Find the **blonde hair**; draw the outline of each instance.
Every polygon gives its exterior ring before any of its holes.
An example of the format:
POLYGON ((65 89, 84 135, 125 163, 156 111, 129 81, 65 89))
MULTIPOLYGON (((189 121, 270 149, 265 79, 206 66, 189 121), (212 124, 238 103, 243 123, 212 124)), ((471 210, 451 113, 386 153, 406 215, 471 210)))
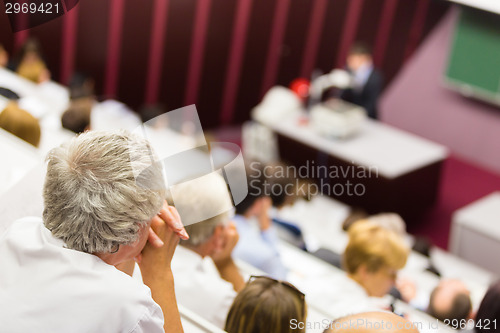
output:
POLYGON ((32 62, 23 62, 19 65, 17 69, 17 73, 21 76, 35 83, 39 83, 42 76, 47 70, 45 63, 41 60, 37 60, 32 62))
POLYGON ((8 60, 8 54, 6 50, 2 44, 0 44, 0 67, 4 67, 7 66, 8 60))
POLYGON ((368 272, 375 272, 382 268, 387 267, 399 270, 405 266, 409 252, 409 249, 402 238, 393 231, 384 228, 376 223, 365 220, 360 220, 352 225, 349 229, 349 241, 343 256, 343 265, 347 272, 352 274, 356 272, 361 265, 366 265, 368 272))
POLYGON ((40 126, 38 120, 26 111, 20 108, 16 102, 9 102, 4 110, 0 114, 0 127, 13 134, 36 147, 39 145, 41 133, 40 126))
POLYGON ((248 284, 236 297, 229 311, 226 322, 225 329, 228 333, 265 333, 269 332, 278 333, 304 333, 305 329, 292 329, 290 323, 292 319, 296 319, 298 323, 306 321, 306 305, 303 299, 297 294, 292 291, 289 287, 271 279, 256 279, 248 284))
POLYGON ((38 41, 34 39, 28 39, 24 44, 21 51, 21 56, 19 65, 17 67, 16 72, 21 76, 33 82, 38 83, 46 76, 47 76, 48 70, 44 61, 42 60, 40 48, 38 41))

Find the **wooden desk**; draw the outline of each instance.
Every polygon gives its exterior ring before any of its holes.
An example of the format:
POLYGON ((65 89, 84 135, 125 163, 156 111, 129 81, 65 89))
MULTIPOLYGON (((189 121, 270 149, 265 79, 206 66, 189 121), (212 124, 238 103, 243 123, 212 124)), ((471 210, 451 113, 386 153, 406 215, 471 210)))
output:
MULTIPOLYGON (((303 170, 308 170, 309 177, 315 181, 325 194, 329 195, 352 206, 359 206, 371 213, 392 211, 400 214, 408 221, 414 220, 435 203, 437 196, 442 164, 449 152, 445 147, 371 119, 366 120, 358 134, 345 140, 335 140, 320 136, 307 124, 301 124, 300 118, 304 116, 303 112, 280 121, 260 119, 255 119, 277 133, 279 150, 281 159, 303 170)), ((305 178, 303 173, 297 177, 305 178)))

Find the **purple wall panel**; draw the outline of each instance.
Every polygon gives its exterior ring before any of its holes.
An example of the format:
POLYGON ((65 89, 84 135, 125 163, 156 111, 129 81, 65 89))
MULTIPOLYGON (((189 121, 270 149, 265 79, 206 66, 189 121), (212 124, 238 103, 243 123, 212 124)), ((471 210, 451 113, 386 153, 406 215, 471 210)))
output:
POLYGON ((241 71, 239 91, 237 95, 236 105, 234 111, 234 122, 241 122, 248 119, 250 110, 260 102, 260 90, 267 59, 270 34, 272 27, 272 23, 274 16, 275 2, 266 0, 254 0, 253 9, 250 19, 247 40, 247 45, 241 71))
POLYGON ((294 79, 300 76, 302 61, 303 50, 306 44, 307 32, 308 32, 310 15, 312 8, 312 1, 308 0, 294 0, 290 5, 286 31, 282 51, 282 58, 281 60, 277 83, 287 86, 294 79))
POLYGON ((122 29, 124 38, 122 39, 121 56, 118 83, 118 95, 122 101, 135 109, 143 104, 144 94, 144 89, 147 73, 147 63, 149 59, 149 51, 151 28, 151 22, 153 6, 153 1, 126 1, 125 4, 123 25, 122 29))
POLYGON ((162 103, 166 104, 168 110, 176 109, 184 106, 185 87, 187 80, 194 17, 197 1, 195 0, 174 0, 170 2, 167 23, 167 31, 164 49, 163 74, 160 90, 159 98, 162 103))
MULTIPOLYGON (((103 93, 105 69, 107 57, 107 41, 109 8, 109 2, 100 0, 86 0, 79 2, 79 24, 77 38, 77 47, 75 63, 75 70, 84 72, 92 76, 95 80, 96 92, 98 96, 102 96, 103 93)), ((46 24, 53 24, 51 22, 46 24)))
POLYGON ((63 17, 61 16, 48 23, 40 25, 30 29, 29 32, 31 36, 36 36, 40 43, 47 66, 51 72, 52 78, 57 80, 59 79, 61 58, 61 34, 63 17))
POLYGON ((221 108, 227 66, 228 62, 230 41, 232 36, 234 12, 238 1, 230 0, 218 0, 212 2, 212 6, 207 33, 203 66, 203 74, 201 78, 200 87, 198 94, 197 108, 203 127, 213 127, 218 125, 219 121, 219 115, 221 108))
MULTIPOLYGON (((192 88, 189 96, 194 96, 205 128, 220 126, 222 103, 229 100, 234 107, 227 110, 224 119, 232 119, 232 123, 240 123, 249 118, 249 111, 260 101, 267 63, 273 64, 277 71, 266 78, 266 85, 275 84, 287 85, 295 78, 301 75, 301 68, 318 68, 325 72, 331 70, 335 64, 340 63, 339 54, 352 40, 363 40, 373 45, 378 37, 377 33, 383 25, 381 20, 386 0, 365 0, 360 2, 359 21, 357 25, 347 21, 350 0, 327 0, 323 23, 316 54, 304 64, 305 48, 308 42, 308 32, 311 28, 311 13, 314 7, 314 0, 292 0, 281 8, 287 8, 285 19, 275 13, 278 0, 252 0, 250 14, 240 68, 232 69, 239 73, 237 90, 233 96, 223 96, 233 91, 225 87, 237 5, 239 1, 229 0, 212 0, 208 9, 203 49, 195 58, 200 57, 200 72, 196 71, 192 78, 198 87, 188 86, 196 10, 201 0, 169 0, 163 32, 163 53, 158 68, 159 80, 149 80, 159 89, 152 96, 170 110, 184 106, 188 90, 192 88), (276 18, 285 23, 280 52, 270 52, 270 39, 276 18), (267 59, 278 55, 277 62, 267 59)), ((117 98, 135 108, 144 103, 149 67, 155 0, 124 0, 123 16, 117 22, 121 22, 120 29, 115 29, 120 35, 121 43, 116 44, 119 50, 109 49, 110 17, 110 0, 86 0, 79 2, 78 9, 74 56, 74 63, 61 61, 69 46, 63 45, 62 18, 56 19, 22 34, 14 35, 10 30, 8 18, 4 13, 0 13, 0 40, 12 54, 15 43, 30 34, 40 39, 54 79, 59 79, 63 65, 65 74, 73 68, 87 73, 95 77, 97 94, 103 97, 106 71, 111 76, 106 89, 116 92, 117 98), (119 66, 117 71, 111 71, 106 62, 115 59, 119 66)), ((387 81, 391 80, 403 64, 407 51, 415 40, 419 44, 444 14, 450 4, 437 0, 429 0, 429 6, 423 19, 414 19, 418 0, 398 0, 392 24, 388 24, 387 46, 380 62, 387 81), (412 25, 415 21, 419 22, 422 34, 409 41, 412 25)))

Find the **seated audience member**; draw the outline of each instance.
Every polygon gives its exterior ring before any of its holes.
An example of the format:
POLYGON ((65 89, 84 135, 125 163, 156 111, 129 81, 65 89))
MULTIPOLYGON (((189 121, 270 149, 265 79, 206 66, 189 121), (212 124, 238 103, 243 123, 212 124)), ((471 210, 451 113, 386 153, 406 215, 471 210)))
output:
POLYGON ((86 74, 81 72, 75 72, 72 76, 69 82, 69 87, 70 99, 73 100, 83 98, 89 98, 95 101, 95 82, 93 78, 86 74))
MULTIPOLYGON (((90 106, 90 118, 88 127, 92 130, 117 130, 121 129, 133 131, 141 125, 140 117, 123 103, 110 99, 99 102, 96 97, 94 89, 94 80, 86 74, 76 72, 71 78, 69 86, 71 103, 79 103, 82 101, 90 106)), ((74 113, 72 119, 77 117, 74 113)), ((70 130, 74 130, 71 126, 70 130)))
POLYGON ((174 284, 170 264, 179 237, 187 237, 176 210, 165 203, 165 191, 161 165, 151 163, 153 158, 150 145, 144 140, 125 132, 116 133, 86 132, 50 152, 47 158, 48 162, 43 192, 44 204, 43 218, 29 217, 14 222, 0 239, 0 262, 2 269, 0 276, 0 321, 4 332, 179 332, 183 332, 175 299, 174 284), (134 258, 139 262, 144 282, 148 287, 117 270, 114 266, 134 258), (144 170, 137 176, 136 170, 144 170))
POLYGON ((356 222, 349 230, 349 241, 343 255, 343 265, 349 276, 360 287, 366 295, 374 297, 383 297, 394 286, 397 275, 397 271, 405 266, 409 251, 404 241, 399 235, 392 231, 388 230, 373 222, 356 222))
POLYGON ((8 54, 6 50, 2 44, 0 44, 0 68, 3 68, 7 66, 9 58, 8 60, 8 54))
POLYGON ((26 111, 20 108, 16 102, 10 101, 4 110, 0 112, 0 127, 13 134, 36 147, 39 145, 41 134, 40 126, 38 120, 26 111))
POLYGON ((387 294, 395 284, 398 270, 405 266, 409 251, 404 241, 397 234, 370 221, 354 223, 349 229, 349 241, 343 255, 343 265, 346 275, 340 275, 331 278, 331 288, 321 292, 324 300, 323 307, 330 309, 330 312, 340 317, 349 314, 382 309, 387 310, 391 307, 387 299, 381 297, 387 294))
POLYGON ((235 299, 228 314, 224 331, 231 333, 290 333, 295 332, 300 333, 304 333, 306 329, 300 329, 293 326, 294 321, 297 327, 300 323, 305 323, 306 317, 306 306, 304 294, 287 282, 283 282, 264 276, 259 277, 252 277, 245 287, 238 295, 235 299))
POLYGON ((470 292, 467 288, 461 281, 453 279, 446 279, 441 281, 437 287, 431 293, 427 310, 427 313, 439 320, 443 321, 447 319, 451 321, 455 319, 459 321, 466 321, 471 317, 472 305, 470 296, 470 292))
POLYGON ((90 129, 90 116, 92 105, 92 101, 87 98, 79 98, 81 99, 71 100, 68 108, 61 117, 61 121, 62 127, 78 134, 90 129))
POLYGON ((186 229, 190 236, 189 240, 182 241, 176 252, 172 262, 172 268, 176 282, 175 288, 179 303, 221 328, 223 328, 227 313, 238 291, 242 289, 245 283, 231 256, 234 247, 238 241, 238 234, 234 225, 229 221, 232 204, 224 179, 215 173, 199 178, 197 182, 190 181, 176 185, 176 193, 173 199, 175 204, 181 212, 183 220, 193 222, 199 217, 210 216, 213 211, 223 212, 197 223, 187 225, 186 229), (178 205, 196 208, 187 211, 178 205))
MULTIPOLYGON (((369 221, 376 224, 385 229, 391 230, 402 237, 406 237, 406 225, 401 216, 395 213, 381 213, 369 216, 361 210, 355 209, 346 219, 343 223, 343 230, 348 231, 351 226, 356 223, 360 223, 369 221)), ((319 251, 313 254, 337 267, 342 269, 341 256, 340 254, 329 251, 319 251)), ((399 293, 394 287, 390 294, 395 294, 397 298, 401 298, 399 293)))
POLYGON ((41 83, 50 80, 50 73, 43 59, 39 43, 36 39, 28 39, 24 44, 21 49, 20 53, 16 59, 15 70, 19 75, 27 79, 36 83, 41 83))
POLYGON ((368 312, 366 313, 361 313, 347 316, 336 320, 331 323, 329 328, 324 331, 324 333, 346 333, 348 332, 357 333, 419 333, 418 324, 412 323, 406 319, 393 313, 385 312, 368 312))
POLYGON ((269 214, 272 206, 272 200, 266 192, 265 183, 266 180, 261 172, 247 171, 248 187, 248 193, 245 199, 236 206, 236 214, 234 218, 240 238, 233 252, 235 257, 248 263, 275 278, 280 279, 286 279, 287 270, 281 261, 280 255, 277 247, 278 237, 271 218, 269 214))
POLYGON ((468 332, 477 333, 487 333, 494 332, 498 331, 498 327, 500 320, 500 280, 490 286, 482 300, 478 310, 475 316, 475 327, 468 332))

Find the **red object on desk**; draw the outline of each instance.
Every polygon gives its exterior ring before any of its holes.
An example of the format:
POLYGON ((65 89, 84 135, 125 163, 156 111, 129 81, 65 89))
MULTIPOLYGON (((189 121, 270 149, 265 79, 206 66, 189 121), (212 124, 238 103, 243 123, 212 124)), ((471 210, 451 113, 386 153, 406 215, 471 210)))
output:
POLYGON ((304 78, 297 78, 292 81, 289 86, 290 89, 303 101, 308 97, 309 93, 310 81, 304 78))

